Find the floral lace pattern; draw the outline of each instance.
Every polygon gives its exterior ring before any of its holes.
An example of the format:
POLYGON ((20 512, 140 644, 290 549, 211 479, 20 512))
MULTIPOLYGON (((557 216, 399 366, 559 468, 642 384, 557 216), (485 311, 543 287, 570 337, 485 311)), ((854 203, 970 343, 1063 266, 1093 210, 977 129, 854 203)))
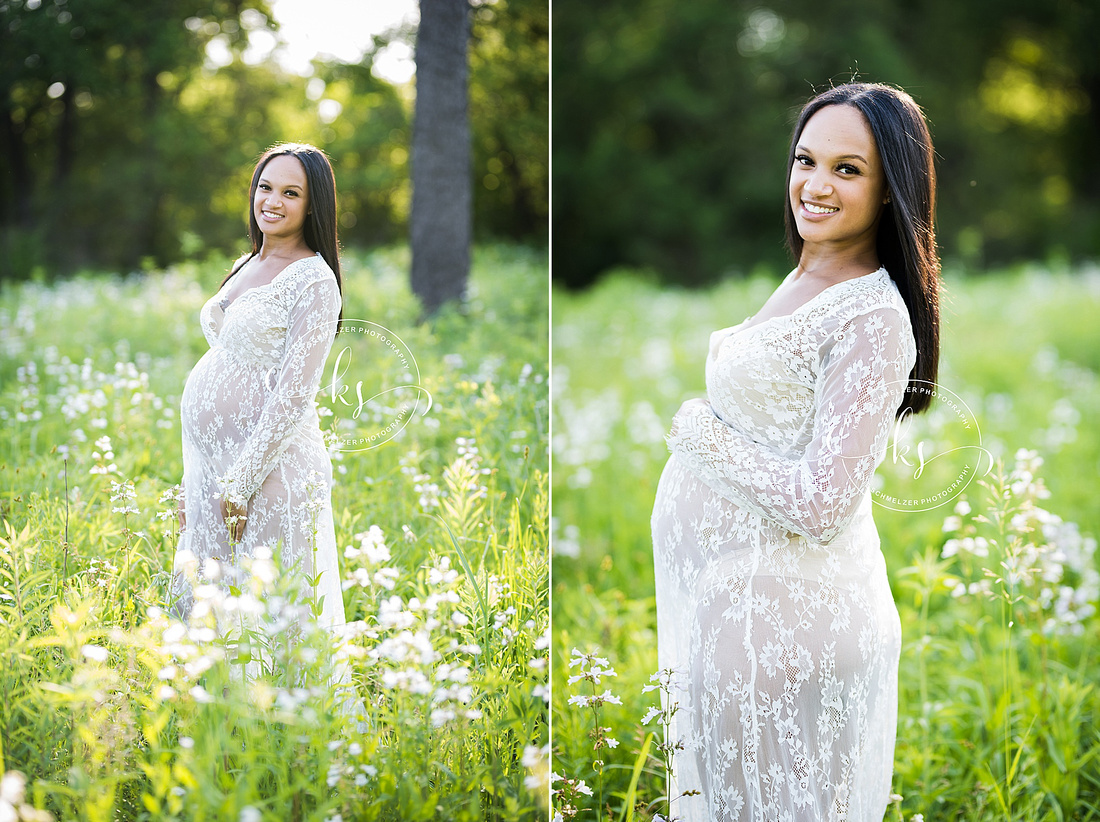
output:
POLYGON ((181 616, 189 613, 193 598, 180 561, 194 556, 200 570, 208 557, 222 561, 229 576, 237 570, 236 557, 251 556, 258 545, 280 550, 284 566, 309 576, 321 574, 315 595, 324 597, 320 623, 331 626, 345 623, 331 505, 332 465, 320 431, 315 399, 335 333, 342 299, 334 274, 319 255, 291 263, 268 284, 246 290, 230 302, 225 298, 236 278, 231 279, 202 307, 199 320, 210 347, 188 375, 181 401, 186 526, 178 542, 173 587, 181 616), (222 496, 248 506, 242 541, 231 546, 221 511, 222 496))
POLYGON ((782 820, 786 822, 881 821, 888 803, 896 732, 900 627, 871 510, 870 480, 881 460, 917 354, 907 309, 888 272, 881 270, 827 288, 790 315, 714 332, 706 363, 707 399, 688 402, 675 419, 668 440, 672 454, 659 482, 652 518, 657 598, 659 667, 684 670, 691 686, 671 733, 686 743, 675 763, 672 814, 685 820, 782 820))

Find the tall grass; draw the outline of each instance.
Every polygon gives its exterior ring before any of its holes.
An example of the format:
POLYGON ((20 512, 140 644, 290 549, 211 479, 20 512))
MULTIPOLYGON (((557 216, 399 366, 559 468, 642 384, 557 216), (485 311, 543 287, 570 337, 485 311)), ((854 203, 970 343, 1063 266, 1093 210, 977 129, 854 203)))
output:
MULTIPOLYGON (((10 777, 0 804, 67 820, 290 820, 539 819, 547 806, 548 698, 546 268, 538 253, 520 248, 479 248, 467 303, 424 324, 405 285, 408 256, 403 248, 347 257, 343 315, 383 325, 407 343, 434 404, 391 441, 367 451, 334 450, 333 507, 349 625, 337 634, 316 627, 310 582, 259 550, 239 587, 221 584, 217 563, 194 568, 196 606, 185 624, 168 611, 167 584, 177 537, 172 489, 182 473, 178 407, 185 374, 206 348, 196 313, 223 276, 227 261, 217 260, 128 277, 90 275, 54 285, 27 284, 0 292, 0 369, 4 436, 0 446, 0 766, 10 777)), ((386 351, 362 341, 355 350, 356 374, 381 389, 398 381, 400 368, 386 351)), ((365 405, 364 419, 382 424, 394 411, 392 394, 365 405)))
MULTIPOLYGON (((898 735, 889 819, 1050 821, 1100 819, 1100 677, 1097 569, 1093 534, 1100 532, 1097 471, 1100 460, 1100 330, 1094 321, 1100 307, 1100 271, 1054 271, 1025 267, 982 277, 948 273, 940 383, 964 401, 980 429, 981 445, 998 464, 987 476, 988 458, 963 493, 940 506, 900 512, 876 504, 875 514, 903 627, 898 735)), ((661 703, 650 686, 657 667, 650 514, 657 481, 668 454, 663 437, 680 402, 703 392, 703 362, 710 331, 733 325, 758 308, 777 283, 765 277, 721 284, 703 293, 659 289, 626 272, 583 294, 554 294, 553 727, 554 810, 564 818, 674 819, 677 799, 666 797, 666 765, 658 719, 661 703), (602 658, 615 673, 596 724, 589 709, 570 702, 589 693, 568 666, 579 654, 602 658), (594 750, 594 723, 620 742, 614 750, 594 750)), ((913 432, 942 450, 974 443, 935 415, 919 419, 913 432)), ((884 465, 884 491, 897 487, 897 479, 884 465)))

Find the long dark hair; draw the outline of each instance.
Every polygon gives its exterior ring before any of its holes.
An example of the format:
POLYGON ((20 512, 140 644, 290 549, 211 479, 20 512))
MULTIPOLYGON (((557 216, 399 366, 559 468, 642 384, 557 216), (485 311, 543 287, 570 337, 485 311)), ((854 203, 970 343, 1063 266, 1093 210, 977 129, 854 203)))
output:
MULTIPOLYGON (((322 150, 312 145, 299 143, 284 143, 270 147, 258 160, 252 175, 249 197, 249 235, 252 253, 235 265, 223 281, 222 286, 261 250, 263 235, 256 219, 254 204, 260 178, 265 167, 274 157, 287 155, 295 157, 301 164, 306 174, 309 199, 309 208, 304 227, 304 240, 310 249, 319 253, 334 273, 339 290, 342 295, 342 280, 338 252, 337 215, 335 177, 330 161, 322 150)), ((342 321, 342 308, 339 316, 342 321)))
MULTIPOLYGON (((884 206, 877 233, 878 258, 896 283, 908 309, 917 349, 917 357, 898 416, 908 409, 916 414, 929 408, 938 371, 940 327, 939 318, 940 264, 934 233, 935 197, 934 153, 930 133, 922 110, 906 92, 883 84, 851 83, 834 87, 812 98, 802 109, 793 133, 787 167, 787 187, 789 191, 796 146, 808 119, 821 108, 831 105, 848 105, 860 110, 871 129, 884 169, 890 202, 884 206)), ((800 258, 803 246, 788 196, 785 217, 787 245, 796 262, 800 258)))

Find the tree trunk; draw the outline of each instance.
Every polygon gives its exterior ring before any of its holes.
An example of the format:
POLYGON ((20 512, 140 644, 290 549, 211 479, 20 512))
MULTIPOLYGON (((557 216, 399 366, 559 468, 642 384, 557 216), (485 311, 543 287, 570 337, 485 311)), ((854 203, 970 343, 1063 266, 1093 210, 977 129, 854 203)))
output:
POLYGON ((62 196, 66 196, 73 163, 76 130, 75 85, 73 78, 66 77, 64 83, 64 91, 59 100, 62 107, 62 113, 59 120, 56 142, 57 148, 54 170, 54 190, 62 196))
POLYGON ((42 258, 42 246, 34 209, 33 190, 34 179, 32 170, 28 163, 26 147, 23 141, 23 127, 13 119, 10 104, 6 99, 0 107, 0 142, 2 142, 3 160, 8 166, 7 185, 0 188, 0 205, 0 281, 26 278, 42 258))
POLYGON ((420 19, 416 47, 416 97, 411 159, 413 190, 411 212, 412 289, 419 298, 426 314, 433 314, 445 301, 464 296, 469 269, 472 211, 470 140, 467 108, 467 43, 469 35, 468 0, 420 0, 420 19))
POLYGON ((21 126, 17 125, 12 117, 12 112, 9 105, 5 104, 0 115, 0 127, 3 133, 4 140, 5 160, 9 167, 11 186, 10 196, 0 211, 4 225, 16 226, 22 229, 30 228, 34 222, 34 215, 32 209, 32 195, 33 185, 32 172, 28 164, 21 126))

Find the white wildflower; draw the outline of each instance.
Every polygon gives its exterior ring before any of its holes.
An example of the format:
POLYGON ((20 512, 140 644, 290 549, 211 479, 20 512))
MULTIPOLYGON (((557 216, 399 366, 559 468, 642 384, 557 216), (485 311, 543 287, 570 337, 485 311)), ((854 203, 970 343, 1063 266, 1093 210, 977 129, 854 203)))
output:
POLYGON ((82 647, 82 654, 88 659, 99 662, 104 662, 108 659, 109 653, 108 649, 98 645, 87 644, 82 647))
POLYGON ((603 703, 606 703, 618 705, 622 705, 621 698, 612 694, 611 689, 606 689, 603 694, 599 695, 598 699, 603 703))
POLYGON ((10 806, 16 806, 23 802, 26 778, 20 771, 7 771, 0 780, 0 803, 6 803, 10 806))

